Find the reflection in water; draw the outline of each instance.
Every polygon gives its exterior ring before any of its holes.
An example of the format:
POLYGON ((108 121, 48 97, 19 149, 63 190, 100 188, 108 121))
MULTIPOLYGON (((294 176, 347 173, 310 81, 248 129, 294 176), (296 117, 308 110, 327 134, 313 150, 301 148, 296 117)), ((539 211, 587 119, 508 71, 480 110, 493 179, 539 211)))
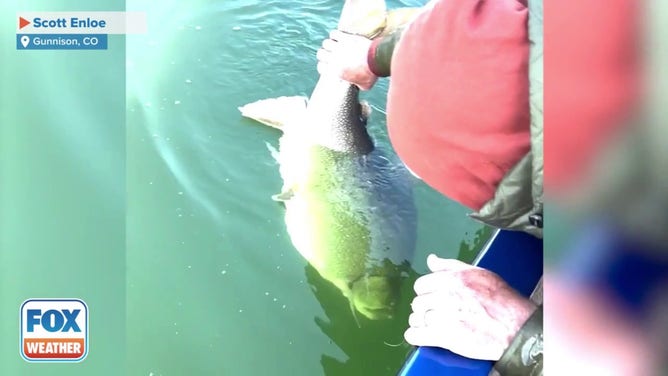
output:
POLYGON ((407 302, 413 297, 412 286, 418 275, 414 270, 407 268, 407 277, 402 280, 400 292, 402 300, 393 318, 386 320, 369 320, 363 317, 359 317, 359 326, 349 311, 347 303, 336 287, 323 278, 319 274, 311 265, 306 265, 305 270, 306 278, 315 296, 324 310, 326 318, 316 317, 315 321, 318 326, 346 355, 348 359, 338 359, 324 353, 320 359, 325 375, 391 375, 397 372, 413 348, 403 340, 403 333, 406 328, 410 311, 410 306, 407 302))

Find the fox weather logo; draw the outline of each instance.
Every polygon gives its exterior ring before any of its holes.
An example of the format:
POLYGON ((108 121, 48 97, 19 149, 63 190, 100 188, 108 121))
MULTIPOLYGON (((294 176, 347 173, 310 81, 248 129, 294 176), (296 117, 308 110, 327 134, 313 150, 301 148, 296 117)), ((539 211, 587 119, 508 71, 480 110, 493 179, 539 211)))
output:
POLYGON ((22 304, 20 310, 20 349, 22 357, 29 362, 80 362, 88 355, 88 307, 81 299, 29 299, 22 304))

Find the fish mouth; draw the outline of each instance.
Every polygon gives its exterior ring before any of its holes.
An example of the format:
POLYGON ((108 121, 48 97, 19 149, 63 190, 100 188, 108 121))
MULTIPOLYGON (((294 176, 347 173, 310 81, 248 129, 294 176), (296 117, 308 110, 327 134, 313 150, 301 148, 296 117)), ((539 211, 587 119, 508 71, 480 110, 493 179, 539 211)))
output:
POLYGON ((370 320, 389 319, 393 317, 396 310, 398 299, 398 286, 395 285, 393 278, 389 278, 384 276, 364 276, 351 284, 352 302, 355 309, 370 320))

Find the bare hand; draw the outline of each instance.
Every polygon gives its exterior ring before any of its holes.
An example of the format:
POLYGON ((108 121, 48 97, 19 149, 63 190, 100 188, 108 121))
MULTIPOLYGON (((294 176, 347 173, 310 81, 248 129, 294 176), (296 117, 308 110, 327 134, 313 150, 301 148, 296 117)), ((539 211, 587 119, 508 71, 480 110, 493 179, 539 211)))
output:
POLYGON ((427 260, 428 267, 433 273, 420 277, 413 285, 417 295, 412 302, 413 313, 409 317, 410 328, 405 332, 405 340, 414 345, 440 347, 470 358, 493 360, 498 360, 522 326, 536 308, 535 304, 521 296, 509 286, 495 273, 452 259, 442 259, 430 254, 427 260))
POLYGON ((317 66, 318 72, 322 75, 334 75, 344 80, 352 83, 364 90, 368 90, 374 85, 378 78, 371 71, 368 66, 367 59, 367 54, 372 41, 364 37, 345 33, 334 29, 330 34, 330 38, 323 41, 322 47, 317 53, 318 64, 317 66))

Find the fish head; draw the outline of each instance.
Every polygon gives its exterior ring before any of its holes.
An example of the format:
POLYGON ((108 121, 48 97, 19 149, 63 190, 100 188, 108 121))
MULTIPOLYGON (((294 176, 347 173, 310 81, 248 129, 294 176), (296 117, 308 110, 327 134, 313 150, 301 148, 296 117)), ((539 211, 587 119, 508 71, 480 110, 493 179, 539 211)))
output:
POLYGON ((350 299, 354 308, 368 319, 375 320, 392 318, 399 303, 400 298, 399 293, 400 282, 398 278, 389 276, 375 276, 365 276, 352 283, 350 291, 350 299))

